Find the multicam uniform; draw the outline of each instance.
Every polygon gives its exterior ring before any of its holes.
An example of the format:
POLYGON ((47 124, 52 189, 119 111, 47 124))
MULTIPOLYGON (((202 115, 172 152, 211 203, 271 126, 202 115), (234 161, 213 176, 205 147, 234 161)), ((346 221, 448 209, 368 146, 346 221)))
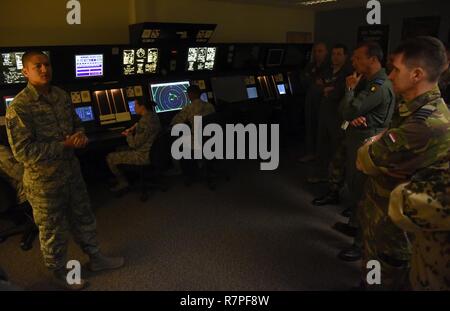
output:
POLYGON ((393 120, 390 128, 382 136, 379 140, 371 144, 366 144, 358 150, 358 159, 365 174, 369 175, 364 198, 361 204, 359 216, 363 229, 365 260, 377 260, 381 263, 382 283, 381 287, 387 289, 400 289, 404 287, 410 259, 410 247, 405 232, 397 227, 388 216, 389 198, 393 189, 403 182, 408 181, 415 172, 421 169, 429 167, 440 168, 448 166, 450 137, 450 114, 446 105, 442 99, 438 87, 431 90, 408 102, 404 101, 399 103, 398 113, 393 120))

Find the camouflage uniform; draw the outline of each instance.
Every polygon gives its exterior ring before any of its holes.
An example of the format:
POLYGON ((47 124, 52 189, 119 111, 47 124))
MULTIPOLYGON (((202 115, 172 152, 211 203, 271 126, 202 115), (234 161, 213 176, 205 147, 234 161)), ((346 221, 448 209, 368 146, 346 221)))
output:
POLYGON ((126 150, 118 151, 108 154, 107 159, 107 163, 111 171, 116 177, 119 182, 126 183, 126 179, 117 166, 121 164, 140 165, 150 164, 149 154, 151 147, 161 128, 160 122, 158 116, 152 112, 148 112, 142 116, 136 125, 135 132, 128 135, 127 138, 128 147, 126 150))
POLYGON ((214 106, 208 102, 205 102, 199 99, 196 99, 190 104, 184 107, 172 120, 171 125, 173 125, 181 123, 185 123, 190 125, 191 127, 194 126, 194 116, 204 116, 215 112, 214 106))
POLYGON ((4 179, 16 190, 17 198, 17 204, 22 204, 27 200, 23 185, 23 174, 24 172, 23 165, 17 161, 14 157, 10 148, 2 145, 0 145, 0 176, 4 179))
POLYGON ((41 248, 46 266, 50 269, 61 269, 66 265, 67 242, 67 232, 71 231, 76 241, 87 254, 92 255, 99 252, 96 236, 96 220, 90 206, 90 201, 81 172, 79 162, 72 149, 65 149, 64 144, 65 137, 78 131, 82 131, 80 120, 74 111, 69 97, 65 91, 52 86, 48 95, 39 94, 33 85, 29 84, 15 98, 11 106, 7 109, 6 118, 8 137, 15 158, 24 165, 24 173, 23 182, 28 200, 32 207, 35 221, 39 229, 41 248))
POLYGON ((323 87, 316 84, 316 79, 324 79, 325 75, 329 72, 331 66, 329 62, 325 61, 319 67, 314 63, 308 64, 302 76, 302 83, 306 92, 304 107, 305 137, 306 153, 314 154, 316 151, 316 143, 318 132, 318 121, 321 101, 323 96, 323 87))
POLYGON ((363 115, 366 119, 367 127, 354 127, 350 125, 345 134, 346 156, 345 174, 346 178, 346 182, 352 197, 355 206, 360 199, 363 189, 365 181, 365 176, 356 169, 356 157, 358 148, 362 146, 365 140, 380 133, 387 128, 392 116, 395 106, 395 98, 391 82, 383 68, 369 80, 361 81, 361 85, 354 91, 346 91, 341 104, 341 110, 343 119, 349 122, 363 115))
POLYGON ((328 93, 328 95, 323 97, 320 106, 317 145, 317 150, 319 158, 325 163, 329 163, 330 159, 329 157, 330 153, 333 154, 337 151, 339 145, 342 143, 344 134, 341 128, 342 118, 339 113, 339 105, 345 93, 345 89, 346 77, 351 73, 352 69, 349 65, 345 65, 335 73, 331 67, 329 73, 325 76, 324 83, 324 87, 333 87, 334 89, 328 93))
POLYGON ((358 150, 358 159, 365 174, 369 175, 364 198, 361 204, 359 216, 363 229, 365 253, 365 260, 377 260, 381 263, 382 275, 382 287, 386 289, 401 289, 404 284, 410 258, 410 246, 406 234, 394 224, 388 216, 389 197, 393 189, 410 178, 418 170, 432 166, 436 168, 448 165, 450 137, 450 114, 442 98, 438 87, 417 97, 409 102, 403 101, 399 103, 398 112, 393 120, 390 128, 384 133, 380 139, 372 144, 366 144, 358 150))
POLYGON ((450 170, 436 170, 427 168, 414 175, 411 182, 400 185, 391 193, 389 211, 389 215, 394 223, 402 229, 413 235, 410 279, 412 290, 450 290, 450 170))

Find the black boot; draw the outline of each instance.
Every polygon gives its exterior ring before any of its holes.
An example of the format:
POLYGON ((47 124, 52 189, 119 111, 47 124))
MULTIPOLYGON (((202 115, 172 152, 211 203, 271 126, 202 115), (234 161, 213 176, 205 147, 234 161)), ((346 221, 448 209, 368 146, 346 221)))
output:
POLYGON ((334 224, 332 228, 341 233, 350 237, 356 237, 358 230, 358 228, 350 226, 350 225, 345 223, 339 222, 338 222, 334 224))
POLYGON ((351 217, 352 213, 352 209, 351 208, 347 208, 343 211, 342 211, 341 215, 344 217, 348 218, 351 217))
POLYGON ((335 191, 329 191, 326 195, 316 198, 312 201, 312 204, 315 206, 330 205, 334 205, 339 204, 339 193, 335 191))
POLYGON ((361 248, 354 244, 349 247, 345 249, 344 249, 338 254, 338 258, 344 261, 346 261, 350 262, 360 260, 362 256, 361 248))

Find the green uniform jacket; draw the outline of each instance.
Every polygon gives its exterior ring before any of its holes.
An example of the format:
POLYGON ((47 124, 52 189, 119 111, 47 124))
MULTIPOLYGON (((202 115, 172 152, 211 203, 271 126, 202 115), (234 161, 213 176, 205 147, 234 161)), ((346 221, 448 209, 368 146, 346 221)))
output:
POLYGON ((138 154, 143 159, 147 160, 149 156, 149 152, 161 128, 161 125, 158 116, 152 112, 148 112, 140 118, 136 126, 135 132, 127 136, 127 142, 130 148, 138 154))
POLYGON ((346 90, 344 97, 341 102, 341 111, 343 119, 347 121, 351 121, 359 117, 364 116, 366 119, 367 125, 367 129, 379 129, 387 127, 392 116, 395 106, 395 96, 392 88, 392 84, 387 75, 384 69, 380 69, 370 80, 361 81, 362 85, 355 90, 346 90))
POLYGON ((388 216, 389 197, 393 189, 403 182, 408 181, 415 172, 424 168, 434 168, 439 169, 448 167, 450 139, 450 112, 442 99, 438 87, 417 97, 409 102, 400 102, 398 112, 392 122, 391 126, 380 139, 372 144, 366 144, 358 150, 358 158, 364 172, 370 176, 361 210, 360 217, 363 227, 366 231, 366 238, 372 239, 371 243, 377 249, 377 253, 384 253, 394 258, 402 260, 409 260, 409 250, 405 234, 402 230, 395 226, 388 216))
POLYGON ((40 95, 32 85, 28 84, 26 88, 19 93, 7 110, 6 117, 7 132, 10 145, 15 158, 24 165, 24 183, 25 187, 35 186, 44 189, 56 189, 70 179, 73 173, 79 174, 79 164, 73 150, 64 148, 64 141, 66 136, 71 135, 78 131, 83 131, 80 120, 73 108, 68 94, 60 88, 52 86, 47 96, 40 95))
POLYGON ((204 116, 215 112, 214 106, 208 102, 205 102, 199 99, 197 99, 190 104, 184 107, 172 120, 171 125, 179 124, 180 123, 184 123, 189 124, 192 128, 194 125, 194 116, 204 116))

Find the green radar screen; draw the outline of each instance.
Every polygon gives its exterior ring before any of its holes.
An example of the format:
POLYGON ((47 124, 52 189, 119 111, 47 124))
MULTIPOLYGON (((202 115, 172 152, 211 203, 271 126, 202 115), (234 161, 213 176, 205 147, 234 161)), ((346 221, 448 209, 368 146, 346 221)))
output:
POLYGON ((153 100, 156 102, 156 112, 159 113, 179 110, 186 106, 190 101, 187 95, 187 89, 191 84, 187 81, 183 81, 181 82, 176 82, 159 84, 155 84, 151 85, 151 91, 153 100))

